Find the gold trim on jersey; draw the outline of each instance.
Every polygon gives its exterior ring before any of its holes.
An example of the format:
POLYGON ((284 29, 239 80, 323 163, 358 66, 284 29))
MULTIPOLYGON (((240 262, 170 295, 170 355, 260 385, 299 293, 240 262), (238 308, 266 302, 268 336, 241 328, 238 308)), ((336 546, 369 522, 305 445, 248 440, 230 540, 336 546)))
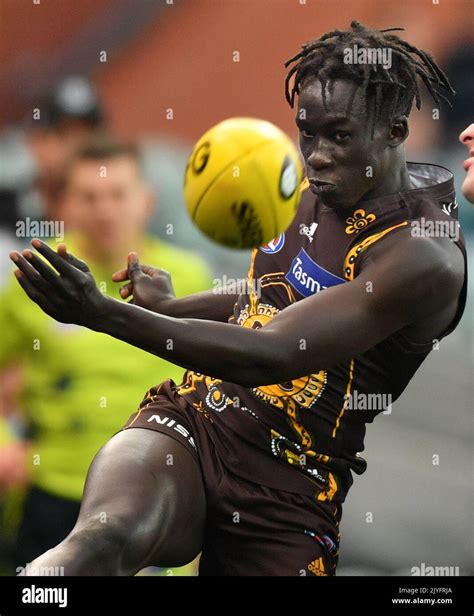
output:
POLYGON ((320 492, 317 496, 317 500, 322 501, 332 501, 334 497, 338 490, 337 482, 335 477, 330 471, 328 474, 329 487, 327 490, 320 492))
POLYGON ((335 426, 332 433, 332 437, 334 438, 338 429, 340 425, 340 422, 344 414, 349 401, 353 379, 355 360, 353 357, 350 362, 349 369, 349 376, 346 389, 346 393, 344 397, 344 401, 336 422, 335 426))
MULTIPOLYGON (((370 246, 394 230, 408 225, 408 221, 404 221, 380 232, 369 236, 357 243, 347 254, 344 261, 344 276, 349 281, 353 281, 354 279, 356 261, 360 254, 366 250, 370 246)), ((355 358, 351 358, 348 371, 348 379, 343 403, 332 433, 332 437, 335 438, 348 403, 354 378, 355 362, 355 358)))
POLYGON ((136 414, 136 415, 132 421, 131 422, 127 427, 131 427, 137 420, 140 416, 143 409, 139 409, 136 414))
POLYGON ((248 280, 252 280, 254 276, 254 270, 255 260, 258 250, 257 248, 254 248, 251 254, 251 260, 247 276, 248 280))
POLYGON ((347 254, 344 261, 344 277, 351 282, 354 278, 356 260, 360 255, 364 251, 371 245, 395 229, 408 225, 408 221, 403 222, 393 226, 373 235, 367 237, 353 247, 347 254))

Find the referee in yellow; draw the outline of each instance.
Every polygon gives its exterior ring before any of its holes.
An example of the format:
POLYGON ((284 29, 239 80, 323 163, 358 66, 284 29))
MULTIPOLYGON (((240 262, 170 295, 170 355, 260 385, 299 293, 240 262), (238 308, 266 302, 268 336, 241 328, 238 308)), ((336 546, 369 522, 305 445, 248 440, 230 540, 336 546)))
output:
MULTIPOLYGON (((46 316, 23 292, 13 277, 0 296, 0 371, 20 359, 22 369, 22 387, 21 406, 25 423, 31 481, 25 501, 18 535, 16 561, 22 567, 59 542, 68 534, 77 519, 86 473, 96 452, 124 423, 150 384, 170 377, 180 382, 183 369, 108 336, 73 325, 63 325, 46 316)), ((86 260, 104 292, 119 299, 119 287, 111 281, 112 272, 122 268, 130 251, 138 251, 145 263, 153 264, 170 272, 177 298, 211 288, 211 274, 203 260, 192 251, 185 250, 146 234, 145 228, 153 206, 153 197, 142 175, 139 154, 132 146, 102 138, 90 143, 77 153, 69 165, 58 215, 65 222, 67 247, 86 260)), ((49 226, 54 233, 61 233, 61 223, 49 226)), ((61 236, 48 240, 53 245, 61 236)))

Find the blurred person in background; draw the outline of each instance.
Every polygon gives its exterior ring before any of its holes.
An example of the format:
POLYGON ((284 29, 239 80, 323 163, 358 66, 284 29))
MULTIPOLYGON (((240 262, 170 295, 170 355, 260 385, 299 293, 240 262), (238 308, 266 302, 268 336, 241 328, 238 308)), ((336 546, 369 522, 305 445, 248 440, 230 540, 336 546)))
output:
MULTIPOLYGON (((21 361, 23 374, 21 402, 29 450, 23 465, 17 459, 14 465, 31 474, 31 484, 24 504, 18 537, 16 560, 18 566, 23 566, 64 538, 76 523, 86 473, 95 453, 121 426, 135 406, 137 396, 143 394, 152 379, 182 376, 183 369, 111 338, 80 327, 60 325, 48 317, 27 298, 12 276, 12 281, 0 296, 0 324, 3 334, 0 344, 0 369, 6 370, 16 361, 21 361)), ((139 250, 145 260, 171 273, 177 296, 192 294, 211 287, 211 278, 206 265, 196 254, 147 235, 144 230, 152 212, 153 196, 142 175, 140 157, 134 147, 102 137, 80 148, 68 166, 62 197, 45 213, 52 218, 65 220, 67 243, 89 263, 104 292, 119 298, 119 288, 111 282, 111 274, 122 266, 128 252, 139 250)), ((0 477, 11 476, 11 464, 0 456, 0 477)))
MULTIPOLYGON (((445 62, 446 71, 450 77, 456 92, 452 107, 448 113, 441 113, 439 126, 437 148, 434 152, 435 161, 450 169, 460 169, 460 164, 463 160, 462 153, 456 142, 455 136, 465 133, 465 128, 472 123, 472 106, 474 98, 474 81, 472 77, 474 66, 473 60, 474 56, 474 44, 472 37, 458 40, 456 46, 448 52, 445 62)), ((469 238, 474 232, 474 209, 466 206, 471 199, 466 195, 463 186, 464 175, 461 171, 455 174, 455 187, 459 209, 459 218, 465 233, 469 238)))
POLYGON ((12 569, 14 545, 14 537, 19 518, 19 511, 29 477, 29 473, 25 461, 28 454, 28 443, 19 437, 16 412, 18 395, 20 388, 20 373, 15 364, 8 369, 0 373, 0 575, 10 574, 12 569))
POLYGON ((85 77, 70 75, 58 82, 47 96, 31 109, 31 117, 26 118, 22 125, 4 130, 0 135, 0 227, 14 232, 18 219, 26 216, 41 217, 47 209, 49 215, 58 201, 58 194, 63 176, 65 163, 74 151, 99 131, 104 130, 104 111, 93 86, 85 77))
POLYGON ((21 125, 7 128, 0 133, 0 289, 4 283, 9 270, 4 265, 9 252, 22 241, 26 243, 27 239, 17 233, 17 221, 29 219, 35 220, 44 217, 46 212, 54 218, 54 207, 58 204, 65 163, 75 150, 97 133, 105 130, 104 110, 93 85, 82 76, 70 75, 58 82, 47 96, 31 109, 31 114, 21 125))

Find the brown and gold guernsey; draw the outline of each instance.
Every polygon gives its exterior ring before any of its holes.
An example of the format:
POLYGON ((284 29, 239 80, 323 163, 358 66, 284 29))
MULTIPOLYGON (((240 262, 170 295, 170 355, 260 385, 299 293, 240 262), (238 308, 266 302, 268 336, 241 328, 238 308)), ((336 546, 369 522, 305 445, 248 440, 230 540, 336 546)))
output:
MULTIPOLYGON (((249 388, 188 370, 176 390, 200 414, 215 448, 228 468, 236 475, 273 488, 313 495, 321 501, 343 502, 353 480, 351 471, 361 475, 368 464, 359 454, 363 451, 366 425, 398 398, 433 347, 433 343, 414 344, 401 329, 364 353, 350 358, 336 366, 285 383, 249 388)), ((287 231, 252 253, 246 293, 240 295, 228 322, 236 326, 258 328, 266 325, 277 313, 293 303, 338 284, 346 284, 357 276, 372 245, 408 227, 416 233, 416 224, 427 231, 443 220, 449 230, 458 229, 453 237, 466 259, 464 240, 457 225, 457 211, 452 174, 446 169, 434 165, 407 163, 413 189, 405 192, 361 202, 349 211, 343 213, 327 208, 309 189, 305 180, 296 217, 287 231)), ((440 338, 454 330, 464 310, 466 289, 465 280, 456 317, 440 338)))

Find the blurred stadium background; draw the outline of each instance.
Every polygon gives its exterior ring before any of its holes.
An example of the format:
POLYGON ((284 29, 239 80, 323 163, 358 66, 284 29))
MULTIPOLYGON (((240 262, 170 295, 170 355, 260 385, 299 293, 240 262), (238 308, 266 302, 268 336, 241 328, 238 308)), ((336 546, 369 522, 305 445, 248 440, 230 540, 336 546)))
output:
MULTIPOLYGON (((58 142, 43 141, 41 162, 30 147, 30 137, 58 130, 70 101, 81 101, 87 109, 94 92, 76 80, 69 82, 69 89, 57 90, 57 85, 70 76, 85 77, 96 89, 94 107, 104 118, 87 126, 92 131, 105 129, 117 138, 137 141, 142 152, 147 179, 154 189, 156 206, 148 227, 151 234, 182 249, 199 253, 207 263, 209 284, 213 276, 240 277, 246 273, 248 254, 215 247, 193 228, 186 217, 182 195, 182 178, 188 152, 196 138, 217 121, 235 115, 260 117, 274 122, 296 139, 293 114, 284 100, 284 61, 296 53, 302 43, 330 30, 347 28, 352 18, 372 27, 405 27, 405 39, 434 54, 458 91, 452 110, 443 107, 439 121, 431 119, 432 103, 427 97, 424 109, 412 113, 407 159, 447 165, 455 174, 461 220, 471 256, 474 230, 474 207, 464 200, 459 190, 463 177, 464 148, 457 140, 460 131, 473 121, 474 18, 470 0, 459 0, 225 0, 1 0, 0 9, 0 284, 7 289, 10 276, 7 252, 24 241, 15 235, 15 222, 27 218, 38 219, 52 211, 47 202, 55 199, 55 183, 49 182, 67 148, 58 142), (51 112, 47 124, 39 130, 31 118, 36 107, 51 112)), ((367 473, 356 479, 344 508, 339 575, 378 575, 409 574, 414 566, 458 566, 460 575, 474 575, 473 514, 473 287, 471 283, 467 310, 459 328, 429 358, 390 415, 381 415, 368 430, 366 442, 367 473), (439 456, 439 465, 433 463, 433 456, 439 456)), ((30 449, 8 449, 28 436, 28 413, 34 414, 34 403, 25 411, 25 392, 30 386, 9 362, 0 374, 0 499, 3 517, 0 533, 0 572, 10 575, 14 570, 14 536, 21 516, 22 502, 32 471, 21 472, 21 461, 31 456, 30 449)), ((117 429, 135 408, 117 419, 117 429)), ((139 389, 131 397, 138 403, 143 392, 139 389)), ((157 382, 150 367, 150 385, 157 382)))

